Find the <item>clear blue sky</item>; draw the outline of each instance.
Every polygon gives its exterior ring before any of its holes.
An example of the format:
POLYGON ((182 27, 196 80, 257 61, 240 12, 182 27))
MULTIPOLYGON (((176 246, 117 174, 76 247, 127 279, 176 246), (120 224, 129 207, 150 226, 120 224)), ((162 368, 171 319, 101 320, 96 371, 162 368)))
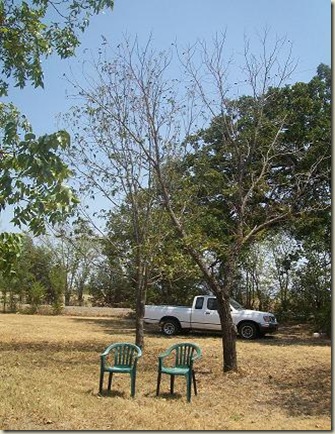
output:
MULTIPOLYGON (((146 42, 151 32, 154 46, 159 49, 167 49, 175 41, 181 46, 192 45, 198 38, 209 40, 218 32, 227 31, 227 47, 229 52, 234 53, 242 52, 244 43, 244 33, 251 37, 266 27, 270 28, 273 35, 286 36, 293 44, 293 55, 300 61, 291 81, 309 81, 316 71, 317 66, 321 63, 331 64, 331 0, 115 0, 115 9, 93 18, 90 27, 82 37, 82 46, 78 49, 76 59, 62 60, 53 57, 45 61, 45 90, 28 87, 23 90, 11 91, 10 98, 30 120, 36 133, 41 134, 54 132, 57 128, 56 114, 64 113, 73 102, 67 100, 66 91, 71 88, 63 77, 63 72, 68 74, 71 69, 76 70, 89 51, 96 52, 102 40, 102 34, 111 42, 120 42, 125 33, 132 37, 137 36, 140 41, 146 42)), ((6 226, 9 215, 1 216, 0 228, 6 226)))
POLYGON ((199 37, 208 40, 218 32, 227 30, 227 46, 231 52, 242 52, 244 33, 251 36, 268 26, 274 35, 285 36, 293 42, 294 56, 300 60, 292 81, 308 81, 315 73, 317 67, 321 62, 331 65, 331 0, 115 0, 114 10, 94 18, 89 29, 82 37, 82 44, 77 53, 77 57, 70 60, 50 59, 45 62, 45 90, 39 90, 28 88, 10 93, 11 98, 30 119, 36 132, 40 134, 54 131, 57 126, 55 118, 58 113, 65 111, 71 102, 67 100, 66 91, 70 87, 62 76, 64 72, 68 73, 71 68, 77 68, 79 63, 85 56, 85 49, 96 51, 102 41, 101 34, 111 41, 120 41, 124 32, 145 42, 152 32, 154 45, 160 49, 166 49, 176 40, 182 46, 195 42, 199 37))

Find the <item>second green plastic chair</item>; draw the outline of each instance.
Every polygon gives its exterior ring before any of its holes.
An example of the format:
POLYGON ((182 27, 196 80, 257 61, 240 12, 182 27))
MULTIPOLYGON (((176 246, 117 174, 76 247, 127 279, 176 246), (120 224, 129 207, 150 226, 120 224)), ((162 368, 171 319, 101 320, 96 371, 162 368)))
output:
POLYGON ((197 391, 195 373, 193 367, 194 360, 201 358, 201 349, 196 344, 188 343, 180 343, 172 346, 163 353, 158 356, 158 373, 156 395, 159 396, 161 377, 162 374, 166 374, 170 375, 170 393, 174 394, 174 384, 175 376, 177 375, 186 377, 187 393, 187 399, 189 403, 191 399, 191 392, 192 380, 193 382, 195 395, 197 395, 197 391), (166 363, 168 359, 170 362, 168 366, 166 363))

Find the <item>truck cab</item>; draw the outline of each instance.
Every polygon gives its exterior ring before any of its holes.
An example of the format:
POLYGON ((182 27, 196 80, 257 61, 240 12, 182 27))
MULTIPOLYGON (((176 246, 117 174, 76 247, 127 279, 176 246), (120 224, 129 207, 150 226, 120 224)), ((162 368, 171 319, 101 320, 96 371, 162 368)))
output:
MULTIPOLYGON (((277 331, 278 325, 275 316, 271 313, 245 309, 234 299, 230 299, 230 306, 232 318, 235 325, 240 336, 245 339, 253 339, 253 338, 277 331)), ((220 330, 221 328, 220 320, 217 308, 217 299, 213 296, 196 296, 193 302, 192 317, 192 328, 196 328, 210 330, 220 330)))

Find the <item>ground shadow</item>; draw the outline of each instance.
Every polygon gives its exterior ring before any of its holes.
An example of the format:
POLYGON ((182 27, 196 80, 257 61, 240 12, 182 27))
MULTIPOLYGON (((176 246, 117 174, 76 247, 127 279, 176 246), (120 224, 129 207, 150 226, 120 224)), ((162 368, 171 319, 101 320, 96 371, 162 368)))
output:
POLYGON ((269 382, 274 389, 275 394, 267 404, 272 406, 275 398, 275 405, 279 406, 285 410, 289 416, 298 417, 302 415, 307 416, 314 416, 329 415, 331 411, 331 379, 330 370, 328 365, 315 365, 307 368, 297 369, 289 374, 289 376, 277 378, 269 376, 269 382))
POLYGON ((104 332, 109 335, 116 335, 134 333, 135 331, 135 322, 133 319, 125 318, 112 318, 108 319, 104 318, 94 318, 76 317, 72 317, 71 320, 78 323, 82 323, 84 322, 89 324, 93 324, 103 329, 103 333, 104 332))
MULTIPOLYGON (((270 335, 250 340, 245 340, 238 336, 237 340, 246 344, 252 344, 256 342, 263 345, 280 346, 298 345, 305 346, 331 346, 331 339, 327 338, 314 338, 312 334, 309 336, 299 335, 299 333, 292 333, 288 330, 278 334, 270 335)), ((188 339, 191 337, 200 336, 203 340, 216 338, 221 341, 221 333, 218 331, 202 331, 182 332, 177 335, 171 336, 165 336, 159 329, 155 330, 148 329, 150 330, 146 330, 146 334, 158 337, 160 336, 164 339, 174 340, 176 336, 188 339)))
POLYGON ((23 353, 26 359, 31 359, 31 363, 36 367, 44 367, 46 356, 49 362, 54 361, 58 366, 61 359, 62 368, 78 365, 83 357, 82 353, 86 353, 85 357, 85 364, 97 365, 98 361, 97 357, 103 350, 102 346, 95 341, 71 342, 70 343, 64 342, 42 342, 0 342, 0 351, 3 353, 7 351, 13 354, 13 352, 17 353, 18 359, 23 353), (70 356, 65 358, 61 354, 65 353, 70 356))
POLYGON ((161 392, 157 397, 155 393, 155 398, 158 399, 170 400, 171 401, 176 400, 180 400, 184 395, 181 394, 177 392, 175 392, 172 394, 168 392, 161 392))
POLYGON ((102 397, 119 397, 124 398, 129 395, 124 391, 114 390, 103 390, 103 391, 98 393, 97 396, 102 397))

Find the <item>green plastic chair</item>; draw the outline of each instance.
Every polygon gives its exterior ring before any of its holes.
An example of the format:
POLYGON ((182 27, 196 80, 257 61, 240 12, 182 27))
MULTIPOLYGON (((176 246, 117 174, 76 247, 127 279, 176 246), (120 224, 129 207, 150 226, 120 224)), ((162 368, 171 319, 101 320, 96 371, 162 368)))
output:
POLYGON ((108 391, 112 390, 111 389, 113 373, 123 373, 130 374, 131 380, 131 395, 133 398, 135 394, 136 372, 137 362, 138 358, 142 356, 142 352, 140 348, 134 344, 128 343, 114 343, 107 347, 104 352, 100 356, 100 374, 99 393, 102 393, 105 372, 109 373, 108 384, 108 391))
POLYGON ((159 396, 161 377, 162 374, 166 374, 170 375, 170 393, 174 394, 174 381, 176 375, 181 375, 186 377, 187 391, 187 399, 189 403, 191 399, 191 391, 192 379, 193 381, 195 395, 197 395, 197 391, 195 373, 193 367, 193 362, 202 356, 201 349, 196 344, 188 343, 180 343, 172 346, 163 353, 158 356, 158 373, 156 395, 159 396))

